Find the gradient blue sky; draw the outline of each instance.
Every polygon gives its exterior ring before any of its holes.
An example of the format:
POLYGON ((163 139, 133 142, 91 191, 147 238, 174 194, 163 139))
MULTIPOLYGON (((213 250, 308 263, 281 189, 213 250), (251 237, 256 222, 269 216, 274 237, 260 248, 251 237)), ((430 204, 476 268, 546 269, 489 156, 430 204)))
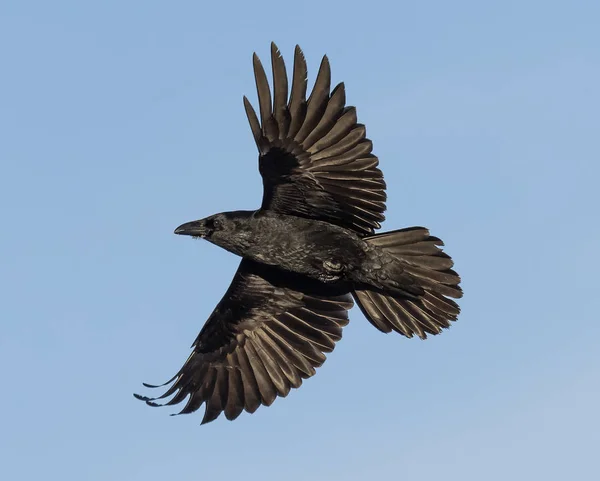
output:
POLYGON ((3 479, 118 480, 190 479, 303 480, 598 480, 597 456, 600 443, 599 257, 600 67, 600 5, 597 1, 304 2, 8 1, 0 5, 0 210, 1 214, 0 329, 0 468, 3 479), (169 379, 189 354, 189 345, 228 286, 239 260, 214 246, 172 235, 177 224, 219 211, 257 208, 262 194, 255 149, 242 107, 242 94, 255 98, 250 56, 255 49, 267 64, 270 40, 275 40, 290 63, 296 42, 306 51, 311 83, 322 54, 329 54, 335 81, 346 81, 348 102, 358 107, 359 120, 366 124, 390 189, 386 229, 423 224, 444 240, 464 280, 463 315, 450 331, 425 342, 377 332, 355 308, 343 340, 316 376, 286 398, 230 423, 222 419, 200 428, 201 415, 169 417, 170 409, 152 409, 132 398, 142 383, 169 379))

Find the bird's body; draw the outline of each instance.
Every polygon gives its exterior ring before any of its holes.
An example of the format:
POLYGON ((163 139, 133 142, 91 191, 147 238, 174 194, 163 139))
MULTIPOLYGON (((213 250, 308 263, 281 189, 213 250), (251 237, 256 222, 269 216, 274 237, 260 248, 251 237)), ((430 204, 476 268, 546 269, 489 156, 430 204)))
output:
POLYGON ((254 412, 261 404, 267 406, 315 374, 342 335, 354 299, 369 322, 382 332, 397 332, 407 337, 437 335, 458 317, 460 309, 451 298, 461 298, 460 277, 452 270, 453 260, 441 250, 442 241, 421 226, 375 234, 385 217, 386 185, 364 125, 357 123, 356 108, 345 106, 345 87, 341 83, 332 89, 328 57, 323 58, 312 92, 307 100, 307 66, 301 50, 296 46, 290 96, 285 65, 276 46, 272 44, 273 95, 258 56, 253 59, 259 106, 259 116, 244 96, 244 106, 259 153, 259 168, 263 181, 263 201, 259 210, 226 212, 181 225, 174 233, 203 238, 243 258, 228 290, 215 308, 193 344, 193 352, 178 373, 167 383, 172 385, 159 397, 134 396, 156 407, 156 400, 172 397, 166 404, 173 405, 188 399, 181 413, 192 413, 205 403, 203 423, 212 421, 222 413, 232 421, 243 411, 254 412))
MULTIPOLYGON (((221 227, 204 236, 209 241, 241 257, 295 274, 303 275, 324 283, 342 283, 351 286, 362 286, 377 289, 395 289, 409 295, 415 291, 415 281, 408 275, 404 274, 401 261, 376 245, 370 244, 354 231, 323 221, 302 217, 259 210, 226 212, 208 218, 208 222, 214 226, 215 222, 221 227)), ((178 233, 203 233, 194 230, 197 220, 180 226, 178 233)), ((421 293, 422 289, 417 289, 416 294, 421 293)))
MULTIPOLYGON (((302 274, 317 280, 328 282, 347 280, 360 266, 367 253, 367 245, 358 235, 350 230, 321 221, 283 214, 258 211, 249 216, 242 216, 237 228, 243 241, 231 248, 228 240, 224 242, 218 237, 210 241, 240 256, 293 273, 302 274), (327 266, 341 266, 336 270, 327 266)), ((237 213, 226 213, 225 216, 237 217, 237 213)))

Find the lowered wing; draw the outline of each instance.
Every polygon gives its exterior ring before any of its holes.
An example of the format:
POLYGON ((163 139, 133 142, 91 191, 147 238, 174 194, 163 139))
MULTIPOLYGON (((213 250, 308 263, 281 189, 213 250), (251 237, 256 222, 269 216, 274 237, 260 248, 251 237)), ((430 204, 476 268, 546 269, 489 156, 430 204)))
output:
POLYGON ((167 384, 172 383, 165 393, 156 398, 134 395, 152 406, 162 405, 155 401, 173 396, 165 405, 173 405, 188 400, 179 414, 195 412, 205 403, 203 424, 215 420, 223 411, 228 420, 236 419, 244 409, 252 414, 261 404, 268 406, 273 403, 277 396, 285 397, 292 388, 298 388, 303 380, 315 374, 315 368, 321 366, 326 358, 324 354, 332 351, 336 342, 342 337, 342 327, 348 323, 347 311, 353 306, 351 297, 298 277, 243 259, 230 287, 205 324, 193 345, 193 351, 181 369, 167 384))

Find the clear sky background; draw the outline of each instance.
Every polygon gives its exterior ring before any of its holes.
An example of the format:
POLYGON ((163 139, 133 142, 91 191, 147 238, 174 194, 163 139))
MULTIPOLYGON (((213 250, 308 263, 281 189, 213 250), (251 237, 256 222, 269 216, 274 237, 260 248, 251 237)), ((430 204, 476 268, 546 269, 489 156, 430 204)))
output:
POLYGON ((311 1, 296 2, 6 1, 0 5, 0 380, 0 476, 7 480, 370 480, 600 480, 597 461, 600 442, 600 260, 600 182, 600 5, 597 1, 407 2, 311 1), (132 397, 142 383, 168 380, 188 356, 190 344, 228 286, 240 260, 215 246, 172 235, 176 225, 220 211, 257 208, 262 198, 256 151, 242 107, 242 94, 256 100, 250 57, 255 50, 267 65, 270 40, 276 41, 290 65, 296 42, 305 50, 311 84, 323 53, 330 55, 334 81, 346 81, 348 102, 356 106, 381 162, 389 190, 386 230, 421 224, 443 239, 464 281, 463 314, 450 330, 425 342, 377 332, 355 307, 342 341, 315 376, 286 398, 230 423, 223 418, 200 428, 201 414, 170 418, 171 408, 151 409, 132 397))

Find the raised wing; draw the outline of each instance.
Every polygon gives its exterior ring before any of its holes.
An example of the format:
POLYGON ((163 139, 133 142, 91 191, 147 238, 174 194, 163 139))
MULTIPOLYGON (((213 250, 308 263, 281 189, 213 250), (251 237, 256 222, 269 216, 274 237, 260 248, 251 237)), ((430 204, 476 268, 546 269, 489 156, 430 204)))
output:
POLYGON ((134 395, 152 406, 179 404, 188 397, 186 404, 179 414, 195 412, 204 402, 206 407, 202 424, 212 421, 223 412, 228 420, 236 419, 244 409, 252 414, 261 404, 270 406, 278 396, 285 397, 291 389, 299 387, 303 380, 315 374, 315 368, 321 366, 326 358, 324 354, 332 351, 336 342, 342 337, 342 327, 348 323, 347 311, 353 306, 352 298, 306 280, 243 259, 230 287, 211 315, 192 346, 193 352, 176 375, 164 385, 173 383, 164 394, 156 398, 134 395), (174 397, 164 404, 154 402, 172 395, 174 397))
POLYGON ((366 138, 365 126, 357 123, 356 108, 345 105, 345 90, 343 82, 330 91, 331 76, 328 58, 323 57, 313 90, 307 101, 307 70, 305 58, 300 48, 296 45, 291 93, 288 101, 288 81, 284 62, 276 45, 271 44, 273 79, 273 99, 265 72, 259 59, 255 53, 253 60, 260 112, 260 122, 248 99, 244 96, 244 104, 253 135, 259 150, 259 169, 263 179, 264 191, 262 209, 328 221, 363 234, 373 233, 384 219, 386 195, 382 172, 377 168, 378 160, 372 153, 372 142, 366 138))

